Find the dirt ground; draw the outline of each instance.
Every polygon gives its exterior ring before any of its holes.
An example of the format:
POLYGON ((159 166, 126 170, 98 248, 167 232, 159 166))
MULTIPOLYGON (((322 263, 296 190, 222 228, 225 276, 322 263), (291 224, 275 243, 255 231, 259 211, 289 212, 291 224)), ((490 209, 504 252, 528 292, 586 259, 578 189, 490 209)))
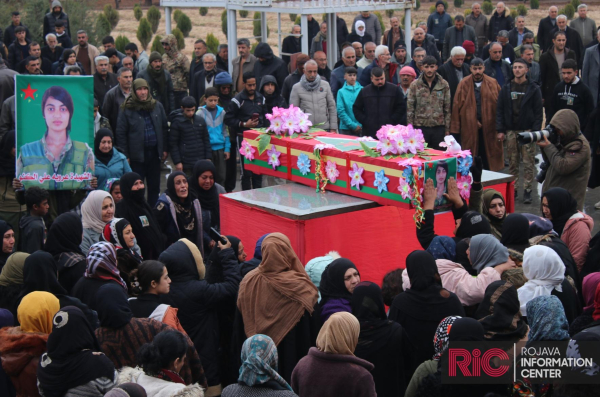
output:
MULTIPOLYGON (((181 10, 190 17, 193 27, 189 37, 185 38, 186 46, 183 52, 191 58, 194 41, 199 38, 206 39, 207 33, 213 33, 221 43, 226 43, 226 38, 221 29, 221 14, 224 8, 210 8, 207 16, 200 16, 198 8, 182 8, 181 10)), ((123 34, 131 41, 139 44, 136 35, 138 24, 133 15, 133 9, 127 8, 141 0, 124 0, 121 4, 119 25, 112 31, 113 38, 123 34)), ((526 19, 526 26, 536 34, 539 20, 547 15, 547 6, 542 9, 529 10, 526 19)), ((267 13, 268 22, 270 30, 268 41, 276 55, 279 51, 277 47, 277 13, 267 13)), ((435 3, 424 2, 418 11, 412 11, 412 29, 421 21, 426 21, 429 14, 429 7, 435 3)), ((238 24, 237 29, 238 37, 252 37, 252 21, 244 21, 238 14, 238 24)), ((293 23, 285 13, 282 17, 282 40, 291 29, 293 23)), ((594 5, 588 12, 588 16, 600 23, 600 6, 594 5)), ((455 8, 451 3, 448 11, 451 15, 464 14, 465 9, 470 7, 464 4, 462 8, 455 8)), ((157 34, 165 37, 165 10, 161 8, 162 16, 157 34)), ((345 20, 349 28, 356 13, 340 13, 341 17, 345 20)), ((512 9, 522 2, 510 2, 506 4, 512 9)), ((390 25, 389 18, 382 12, 387 29, 390 25)), ((114 4, 114 0, 99 0, 103 4, 114 4)), ((404 12, 396 11, 395 15, 404 18, 404 12)), ((172 27, 176 28, 176 23, 172 20, 172 27)), ((321 16, 317 16, 317 20, 321 20, 321 16)), ((144 7, 144 16, 147 11, 144 7)))

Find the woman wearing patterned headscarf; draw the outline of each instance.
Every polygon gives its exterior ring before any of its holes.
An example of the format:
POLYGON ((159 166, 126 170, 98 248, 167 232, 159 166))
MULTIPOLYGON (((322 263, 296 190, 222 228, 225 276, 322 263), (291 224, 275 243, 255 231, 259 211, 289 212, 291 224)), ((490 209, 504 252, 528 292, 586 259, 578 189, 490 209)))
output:
POLYGON ((247 339, 243 344, 241 356, 242 364, 239 371, 238 383, 227 386, 222 393, 222 397, 255 396, 253 395, 289 397, 297 396, 292 390, 291 386, 277 373, 278 365, 278 357, 277 348, 272 340, 268 335, 256 334, 247 339))
POLYGON ((121 218, 113 218, 113 220, 105 225, 104 230, 100 238, 103 241, 107 241, 114 245, 117 251, 117 267, 120 273, 121 278, 125 281, 130 295, 134 295, 134 288, 130 282, 130 275, 133 270, 137 268, 140 263, 142 263, 143 259, 136 250, 135 237, 133 233, 131 224, 128 220, 121 218))
POLYGON ((537 297, 527 303, 527 316, 530 327, 529 337, 526 345, 529 346, 534 342, 539 341, 556 341, 569 340, 568 323, 563 306, 560 301, 556 296, 546 295, 537 297))

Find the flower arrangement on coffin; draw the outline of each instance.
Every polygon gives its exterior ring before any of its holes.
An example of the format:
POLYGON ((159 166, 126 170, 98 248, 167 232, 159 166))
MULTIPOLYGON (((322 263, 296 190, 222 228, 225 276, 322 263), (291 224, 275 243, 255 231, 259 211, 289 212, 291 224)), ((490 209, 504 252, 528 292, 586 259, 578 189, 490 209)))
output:
POLYGON ((426 151, 427 145, 423 136, 422 131, 418 129, 414 129, 412 125, 405 126, 401 125, 384 125, 378 130, 376 134, 378 141, 376 148, 371 148, 361 142, 361 146, 367 156, 374 157, 378 157, 383 156, 387 159, 398 157, 402 157, 406 158, 415 156, 417 155, 427 160, 434 154, 426 151))

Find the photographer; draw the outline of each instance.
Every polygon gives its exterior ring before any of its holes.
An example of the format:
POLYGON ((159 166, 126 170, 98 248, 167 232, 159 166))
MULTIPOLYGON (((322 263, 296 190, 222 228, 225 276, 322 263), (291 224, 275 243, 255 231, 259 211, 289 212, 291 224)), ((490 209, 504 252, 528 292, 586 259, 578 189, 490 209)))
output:
POLYGON ((580 125, 578 117, 574 111, 568 109, 558 110, 550 122, 559 139, 557 144, 552 144, 545 135, 537 144, 541 148, 544 159, 549 165, 543 185, 542 194, 554 187, 561 187, 569 191, 576 200, 578 210, 583 210, 586 190, 591 168, 591 152, 589 143, 580 130, 580 125))

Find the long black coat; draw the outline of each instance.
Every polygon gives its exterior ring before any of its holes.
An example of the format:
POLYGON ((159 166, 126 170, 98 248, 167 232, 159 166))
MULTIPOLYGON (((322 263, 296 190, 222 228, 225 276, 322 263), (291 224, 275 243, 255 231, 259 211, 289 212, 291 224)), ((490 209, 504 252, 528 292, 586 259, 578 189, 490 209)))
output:
POLYGON ((353 106, 353 111, 357 121, 361 123, 363 127, 363 136, 375 137, 378 130, 384 125, 388 124, 395 125, 399 124, 406 125, 407 121, 406 111, 407 111, 406 101, 400 88, 394 84, 388 83, 381 87, 377 87, 372 84, 365 86, 359 93, 353 106))
MULTIPOLYGON (((553 46, 552 46, 540 56, 540 73, 542 96, 545 101, 551 99, 555 86, 561 81, 560 77, 560 72, 553 50, 553 46)), ((565 59, 576 59, 576 56, 575 52, 565 47, 566 56, 565 54, 565 59)))
POLYGON ((489 21, 488 40, 495 41, 497 36, 498 32, 502 30, 510 31, 514 26, 514 21, 510 14, 509 10, 505 7, 504 13, 501 15, 495 10, 489 21))
MULTIPOLYGON (((575 29, 568 27, 567 26, 565 31, 566 37, 566 43, 565 47, 575 52, 579 70, 581 70, 583 65, 583 60, 585 53, 585 49, 583 45, 582 40, 579 34, 575 29)), ((558 31, 558 27, 555 27, 549 34, 551 38, 558 31)), ((552 45, 552 41, 550 41, 550 45, 552 45)))
MULTIPOLYGON (((195 75, 192 79, 193 83, 190 87, 190 95, 196 99, 198 105, 200 106, 200 99, 204 96, 206 89, 206 71, 207 70, 203 69, 198 72, 195 75)), ((219 68, 216 68, 216 72, 213 78, 213 86, 214 84, 214 80, 219 73, 223 72, 225 71, 219 68)))
MULTIPOLYGON (((450 87, 451 95, 451 106, 452 106, 454 98, 458 85, 460 82, 456 74, 454 65, 453 65, 451 59, 442 66, 442 67, 438 69, 438 73, 447 81, 450 87)), ((462 68, 463 78, 471 74, 469 67, 466 63, 463 63, 462 68)))
MULTIPOLYGON (((288 76, 287 65, 281 58, 274 56, 271 48, 267 43, 261 42, 256 47, 254 54, 257 58, 262 58, 266 60, 264 63, 259 60, 254 64, 254 73, 256 80, 257 87, 260 87, 260 83, 263 76, 268 75, 274 76, 278 83, 278 87, 282 87, 285 79, 288 76)), ((277 92, 281 92, 279 88, 277 92)))
POLYGON ((556 26, 555 22, 554 24, 549 16, 548 16, 540 20, 538 28, 537 41, 542 51, 546 51, 552 44, 552 37, 550 33, 556 26))

